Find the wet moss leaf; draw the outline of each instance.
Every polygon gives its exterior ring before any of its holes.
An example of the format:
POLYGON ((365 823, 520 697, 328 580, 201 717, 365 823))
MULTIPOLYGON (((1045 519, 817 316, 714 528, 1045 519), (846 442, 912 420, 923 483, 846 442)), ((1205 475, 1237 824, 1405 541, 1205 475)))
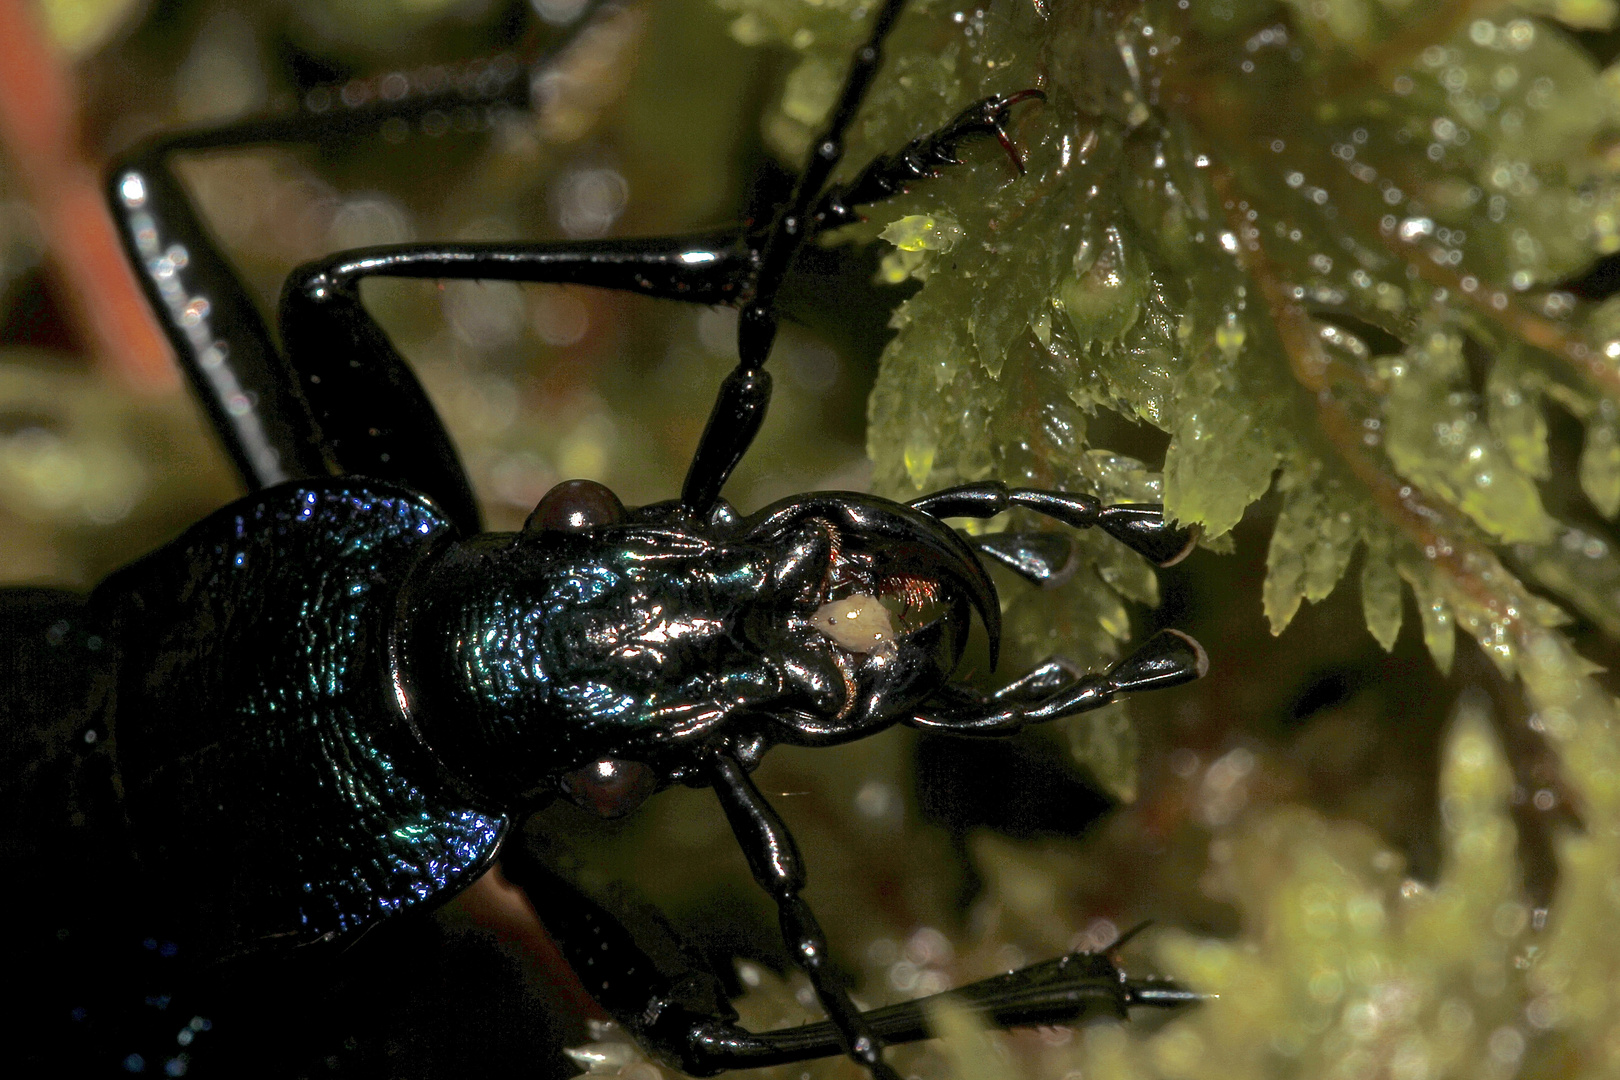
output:
POLYGON ((1405 561, 1399 565, 1399 573, 1411 586, 1416 598, 1425 646, 1442 672, 1449 673, 1455 652, 1455 622, 1452 609, 1446 597, 1443 583, 1436 579, 1428 565, 1412 561, 1405 561))
POLYGON ((1062 723, 1072 758, 1087 770, 1111 796, 1123 803, 1133 803, 1137 797, 1139 736, 1130 717, 1127 702, 1117 701, 1107 706, 1070 718, 1062 723))
POLYGON ((1487 380, 1488 420, 1490 431, 1517 470, 1528 477, 1544 481, 1550 474, 1547 441, 1547 429, 1538 394, 1524 385, 1515 366, 1505 360, 1493 366, 1487 380))
POLYGON ((1217 536, 1229 531, 1240 519, 1244 508, 1268 489, 1281 452, 1272 440, 1276 429, 1270 426, 1263 412, 1235 387, 1217 353, 1207 353, 1194 362, 1178 394, 1182 403, 1165 464, 1165 497, 1167 509, 1176 519, 1203 525, 1209 534, 1217 536))
POLYGON ((1585 442, 1579 464, 1579 476, 1582 489, 1598 511, 1606 518, 1613 518, 1620 510, 1620 422, 1617 422, 1615 408, 1607 402, 1599 414, 1588 422, 1585 442))
POLYGON ((1620 563, 1609 540, 1578 529, 1568 527, 1553 543, 1540 545, 1519 545, 1514 549, 1515 557, 1534 579, 1563 597, 1610 635, 1620 636, 1620 563))
POLYGON ((1294 617, 1302 600, 1316 602, 1329 595, 1343 574, 1362 532, 1359 509, 1346 485, 1335 478, 1303 481, 1288 473, 1283 506, 1268 549, 1266 579, 1263 590, 1263 606, 1273 634, 1280 634, 1294 617))
POLYGON ((1128 247, 1119 227, 1107 227, 1095 241, 1089 238, 1081 239, 1072 259, 1073 272, 1062 279, 1057 291, 1057 297, 1069 324, 1082 341, 1099 343, 1105 347, 1117 342, 1139 319, 1151 286, 1145 262, 1135 245, 1128 247))
POLYGON ((1000 1080, 1007 1075, 1007 1063, 983 1023, 968 1010, 947 997, 931 1005, 928 1011, 928 1026, 940 1040, 953 1077, 959 1080, 1000 1080))
POLYGON ((1386 652, 1393 649, 1403 621, 1401 581, 1396 567, 1392 541, 1380 531, 1369 529, 1360 582, 1364 619, 1369 630, 1386 652))
POLYGON ((1382 365, 1389 391, 1385 406, 1385 449, 1398 473, 1439 496, 1505 542, 1550 540, 1555 526, 1542 507, 1539 494, 1531 478, 1519 470, 1479 414, 1476 401, 1462 386, 1467 376, 1461 336, 1437 331, 1410 348, 1404 356, 1382 365))

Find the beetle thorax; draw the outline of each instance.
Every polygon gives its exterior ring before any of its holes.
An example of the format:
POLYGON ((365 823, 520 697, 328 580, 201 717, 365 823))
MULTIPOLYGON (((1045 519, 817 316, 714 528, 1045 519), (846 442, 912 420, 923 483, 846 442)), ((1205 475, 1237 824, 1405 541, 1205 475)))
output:
POLYGON ((599 534, 492 535, 453 545, 430 568, 418 573, 397 652, 408 712, 427 745, 472 788, 505 804, 529 800, 552 789, 557 778, 601 757, 665 758, 708 733, 726 718, 726 704, 748 697, 761 683, 774 684, 774 676, 761 670, 740 629, 745 601, 762 590, 764 569, 748 553, 646 527, 626 527, 599 534))

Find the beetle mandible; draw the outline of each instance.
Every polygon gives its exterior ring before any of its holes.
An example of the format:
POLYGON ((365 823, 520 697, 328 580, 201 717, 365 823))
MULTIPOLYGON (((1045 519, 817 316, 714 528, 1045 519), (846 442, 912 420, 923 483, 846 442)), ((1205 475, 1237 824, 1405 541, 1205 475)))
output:
MULTIPOLYGON (((719 496, 761 426, 772 390, 765 364, 778 328, 777 293, 805 241, 953 163, 962 140, 993 136, 1020 162, 1004 127, 1014 106, 1043 96, 1035 89, 970 104, 945 126, 871 162, 847 184, 828 184, 904 0, 884 0, 791 196, 766 224, 700 236, 563 244, 418 244, 344 252, 295 270, 282 291, 279 348, 170 169, 175 154, 418 119, 446 106, 526 107, 529 68, 507 57, 479 65, 475 77, 426 80, 353 102, 310 94, 294 114, 153 138, 115 161, 108 196, 146 293, 249 494, 104 581, 87 599, 38 589, 0 594, 6 650, 18 674, 0 693, 0 717, 14 746, 33 728, 75 725, 72 785, 114 801, 119 853, 137 866, 143 889, 183 905, 194 948, 218 958, 352 938, 394 912, 439 904, 483 874, 524 815, 558 795, 612 818, 675 783, 712 788, 829 1020, 825 1024, 757 1035, 739 1027, 718 981, 618 922, 596 901, 514 849, 506 864, 594 998, 656 1055, 694 1074, 844 1053, 883 1080, 898 1080, 883 1045, 927 1036, 921 1003, 862 1013, 830 970, 827 941, 801 893, 807 876, 790 833, 749 776, 772 745, 830 746, 897 725, 990 738, 1201 676, 1207 660, 1190 637, 1168 630, 1104 673, 1085 676, 1053 660, 989 694, 952 679, 976 614, 995 658, 1001 612, 986 557, 1039 585, 1060 576, 1072 550, 1050 533, 966 538, 944 522, 1023 508, 1075 528, 1097 527, 1163 566, 1185 555, 1194 538, 1151 505, 1105 506, 1089 495, 976 482, 901 503, 858 492, 805 493, 742 515, 719 496), (571 283, 740 309, 737 366, 723 382, 677 499, 630 509, 600 483, 573 480, 554 487, 515 534, 487 534, 449 437, 411 372, 360 303, 360 281, 381 276, 571 283)), ((1007 1027, 1194 1000, 1170 984, 1127 980, 1108 957, 1078 953, 956 991, 991 1022, 1007 1027)))

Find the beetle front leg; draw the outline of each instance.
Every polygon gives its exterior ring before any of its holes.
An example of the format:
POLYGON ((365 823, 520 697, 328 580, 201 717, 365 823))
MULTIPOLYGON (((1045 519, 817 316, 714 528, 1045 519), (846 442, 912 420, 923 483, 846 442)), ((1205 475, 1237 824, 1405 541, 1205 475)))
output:
POLYGON ((911 727, 951 734, 994 737, 1011 736, 1031 724, 1045 722, 1095 709, 1112 702, 1119 694, 1166 688, 1195 680, 1207 672, 1208 658, 1201 646, 1189 636, 1174 630, 1163 630, 1104 674, 1081 676, 1057 661, 1050 661, 997 692, 986 694, 958 684, 951 684, 905 722, 911 727))
POLYGON ((1173 565, 1189 554, 1198 536, 1196 528, 1177 525, 1165 518, 1161 504, 1121 504, 1106 506, 1093 496, 1039 489, 1011 488, 996 480, 947 488, 908 503, 910 507, 938 518, 964 517, 989 518, 1015 508, 1024 508, 1077 528, 1098 527, 1161 567, 1173 565))

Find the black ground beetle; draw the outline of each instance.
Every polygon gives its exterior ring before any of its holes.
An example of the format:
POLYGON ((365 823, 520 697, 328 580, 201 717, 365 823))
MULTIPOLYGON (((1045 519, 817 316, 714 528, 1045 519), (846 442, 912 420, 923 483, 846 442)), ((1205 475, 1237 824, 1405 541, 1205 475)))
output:
MULTIPOLYGON (((937 732, 993 737, 1201 676, 1207 661, 1191 638, 1168 630, 1101 675, 1082 675, 1053 660, 989 695, 951 679, 976 611, 996 652, 1000 608, 985 556, 1040 584, 1057 577, 1073 550, 1052 533, 966 539, 943 522, 1025 508, 1076 528, 1099 527, 1162 566, 1181 558, 1193 540, 1153 506, 1103 506, 1087 495, 978 482, 902 504, 851 491, 799 495, 742 516, 719 497, 765 417, 778 289, 805 240, 955 161, 961 140, 988 134, 1018 159, 1003 128, 1011 108, 1039 91, 974 102, 943 128, 871 163, 847 185, 827 185, 903 0, 884 0, 792 196, 763 227, 702 236, 568 244, 424 244, 344 252, 295 271, 283 290, 280 350, 168 167, 172 154, 418 121, 436 109, 526 107, 530 69, 508 58, 427 82, 398 76, 374 95, 310 95, 297 114, 156 138, 114 163, 108 194, 148 296, 250 493, 103 582, 88 598, 37 588, 0 594, 7 677, 0 691, 8 865, 29 866, 30 847, 101 822, 86 851, 129 869, 135 890, 181 913, 189 949, 217 959, 352 937, 395 912, 441 903, 485 873, 524 814, 560 794, 604 816, 622 815, 673 783, 712 787, 829 1021, 760 1035, 741 1029, 718 981, 665 942, 653 942, 512 845, 505 864, 592 995, 654 1054, 695 1075, 845 1052, 881 1079, 898 1080, 882 1046, 928 1035, 920 1003, 861 1013, 829 969, 827 942, 801 894, 806 875, 792 838, 749 774, 773 744, 836 745, 899 723, 937 732), (359 283, 371 275, 573 283, 741 309, 737 368, 724 380, 678 499, 630 510, 594 481, 558 484, 515 534, 487 534, 450 440, 417 382, 360 303, 359 283)), ((955 992, 994 1025, 1023 1025, 1193 1000, 1170 984, 1129 980, 1107 956, 1074 954, 955 992)))

